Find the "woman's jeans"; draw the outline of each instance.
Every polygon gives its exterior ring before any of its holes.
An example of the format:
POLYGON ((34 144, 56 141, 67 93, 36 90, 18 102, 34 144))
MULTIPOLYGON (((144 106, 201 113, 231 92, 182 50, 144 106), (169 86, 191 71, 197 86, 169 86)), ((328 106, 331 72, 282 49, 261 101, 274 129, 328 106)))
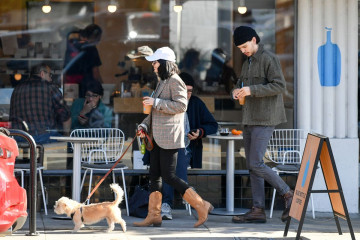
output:
POLYGON ((253 203, 253 207, 264 208, 265 206, 265 197, 264 180, 266 181, 275 188, 282 196, 290 190, 289 186, 285 183, 279 175, 264 163, 263 158, 268 144, 275 127, 273 126, 259 126, 245 125, 244 128, 244 135, 243 133, 244 140, 246 160, 246 165, 249 170, 252 191, 253 203))
MULTIPOLYGON (((177 176, 186 182, 188 182, 187 177, 187 169, 190 163, 190 160, 191 154, 187 152, 187 155, 184 147, 180 149, 178 149, 178 155, 176 169, 176 176, 177 176)), ((174 196, 174 189, 169 184, 165 183, 164 182, 162 189, 163 199, 163 203, 169 204, 172 208, 174 196)))
POLYGON ((176 167, 177 163, 178 149, 164 149, 158 146, 154 140, 154 147, 150 154, 150 191, 152 192, 157 191, 161 192, 162 188, 162 180, 173 187, 181 194, 184 194, 189 187, 187 183, 178 177, 176 175, 176 167))

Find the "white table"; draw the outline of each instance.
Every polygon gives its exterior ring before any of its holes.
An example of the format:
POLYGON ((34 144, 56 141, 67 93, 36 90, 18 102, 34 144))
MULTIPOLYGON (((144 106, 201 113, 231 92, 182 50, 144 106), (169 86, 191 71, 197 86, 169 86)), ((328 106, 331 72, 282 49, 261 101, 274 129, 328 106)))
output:
POLYGON ((59 141, 63 141, 70 142, 74 144, 73 155, 73 166, 72 187, 72 199, 76 201, 80 202, 80 198, 81 192, 80 193, 81 181, 81 144, 87 142, 95 142, 101 140, 101 138, 73 137, 61 137, 53 136, 49 138, 52 139, 59 141))
POLYGON ((227 142, 226 166, 226 208, 224 209, 220 208, 214 209, 211 213, 211 214, 220 215, 230 215, 228 216, 242 214, 246 212, 246 209, 240 209, 237 211, 235 211, 234 206, 234 158, 235 160, 234 153, 234 144, 235 140, 241 140, 243 139, 242 135, 234 135, 230 133, 226 136, 220 136, 222 135, 218 134, 207 135, 207 138, 213 139, 226 140, 227 142))

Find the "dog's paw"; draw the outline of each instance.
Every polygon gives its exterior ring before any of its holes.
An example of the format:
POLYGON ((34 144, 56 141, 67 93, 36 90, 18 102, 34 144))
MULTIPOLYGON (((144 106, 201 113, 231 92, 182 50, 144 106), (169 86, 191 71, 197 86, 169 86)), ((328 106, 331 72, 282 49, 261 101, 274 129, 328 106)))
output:
POLYGON ((84 224, 82 224, 79 226, 80 225, 75 226, 73 230, 72 229, 72 233, 74 233, 78 232, 83 226, 84 228, 84 224))

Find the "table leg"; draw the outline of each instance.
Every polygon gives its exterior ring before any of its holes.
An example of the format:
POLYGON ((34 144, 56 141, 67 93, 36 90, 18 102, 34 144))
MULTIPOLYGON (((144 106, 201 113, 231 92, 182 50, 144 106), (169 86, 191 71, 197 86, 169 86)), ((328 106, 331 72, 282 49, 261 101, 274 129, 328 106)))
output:
POLYGON ((81 143, 74 142, 73 161, 73 167, 72 186, 72 199, 76 201, 80 202, 80 188, 81 168, 81 143))
POLYGON ((230 212, 234 212, 234 140, 228 140, 227 148, 227 152, 226 179, 226 210, 230 212))
POLYGON ((116 113, 114 119, 114 124, 115 128, 119 128, 119 113, 116 113))
POLYGON ((226 215, 230 216, 243 214, 248 211, 246 210, 248 209, 237 209, 235 212, 234 205, 234 170, 235 166, 234 161, 235 158, 234 153, 234 140, 230 139, 227 141, 227 145, 226 166, 226 209, 215 209, 209 214, 220 215, 226 215))

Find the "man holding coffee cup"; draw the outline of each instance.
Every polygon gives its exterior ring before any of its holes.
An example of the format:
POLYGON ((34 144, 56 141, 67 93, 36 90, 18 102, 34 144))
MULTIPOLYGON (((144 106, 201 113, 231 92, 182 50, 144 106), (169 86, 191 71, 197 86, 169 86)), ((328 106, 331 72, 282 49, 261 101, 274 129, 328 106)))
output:
POLYGON ((260 38, 252 27, 242 26, 236 28, 233 35, 234 43, 247 57, 247 61, 243 63, 240 77, 235 88, 232 92, 232 98, 239 100, 242 106, 243 116, 242 123, 245 127, 243 132, 246 160, 246 165, 249 170, 252 189, 253 205, 252 209, 244 215, 234 216, 232 221, 236 223, 266 223, 266 217, 264 209, 265 205, 265 201, 264 180, 271 184, 282 196, 285 202, 285 209, 281 217, 282 221, 286 221, 289 216, 289 211, 293 196, 293 192, 285 182, 270 168, 264 164, 263 158, 270 138, 276 125, 286 122, 286 118, 282 94, 286 91, 286 84, 278 58, 272 53, 264 49, 263 45, 259 44, 260 38))

